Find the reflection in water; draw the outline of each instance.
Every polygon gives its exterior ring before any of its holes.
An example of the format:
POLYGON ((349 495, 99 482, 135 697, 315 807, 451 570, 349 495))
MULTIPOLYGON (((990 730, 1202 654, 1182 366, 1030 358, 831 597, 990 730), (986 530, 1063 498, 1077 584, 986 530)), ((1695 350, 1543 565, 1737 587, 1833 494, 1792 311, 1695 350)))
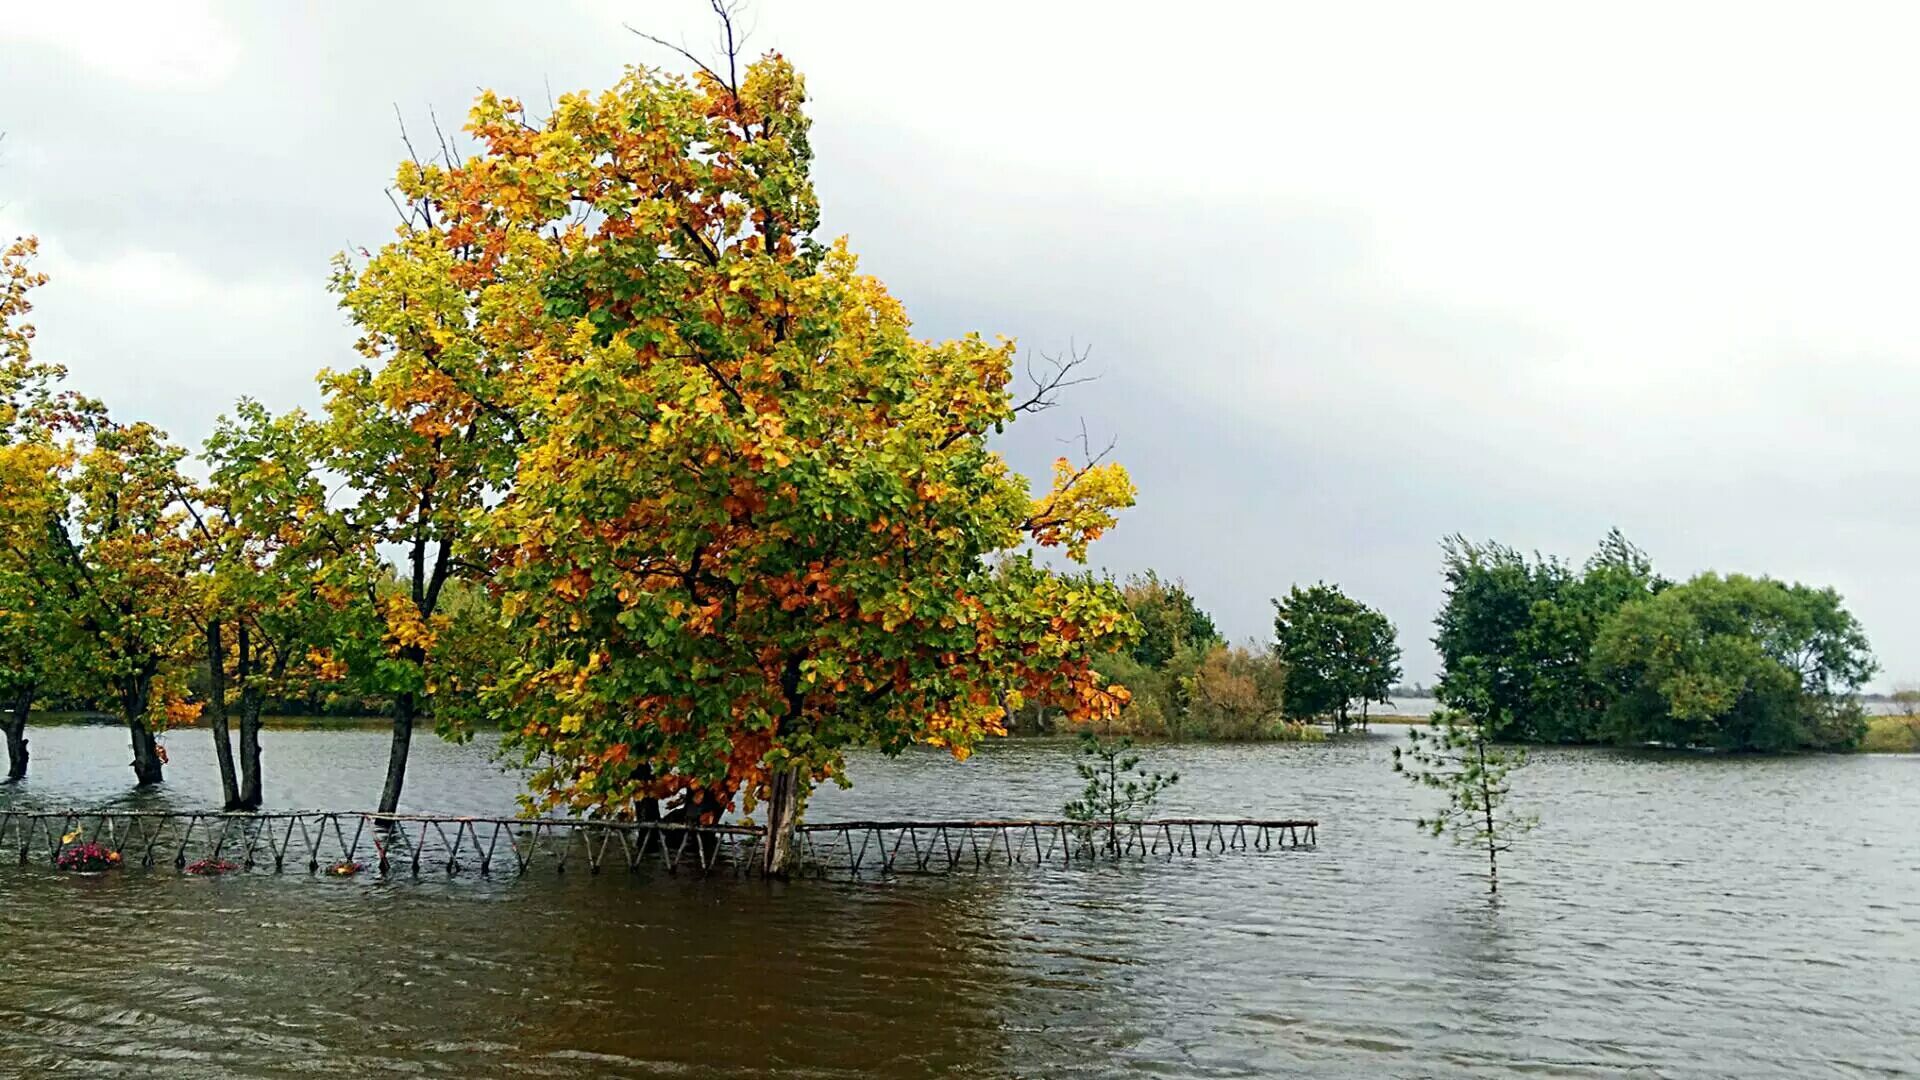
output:
MULTIPOLYGON (((335 881, 254 875, 212 881, 134 871, 81 880, 34 869, 0 868, 0 1075, 253 1076, 336 1071, 471 1076, 1612 1076, 1902 1075, 1920 1068, 1920 849, 1911 826, 1920 805, 1920 758, 1705 758, 1546 751, 1519 777, 1520 797, 1544 822, 1504 866, 1501 904, 1489 905, 1474 857, 1414 834, 1421 796, 1388 770, 1384 737, 1373 741, 1265 747, 1152 747, 1153 764, 1182 772, 1169 812, 1311 814, 1324 820, 1318 852, 1136 865, 1033 869, 863 885, 572 875, 518 881, 335 881)), ((958 765, 936 753, 855 762, 855 790, 822 792, 811 818, 1051 815, 1074 790, 1070 745, 1014 741, 958 765)), ((275 806, 364 807, 379 788, 384 736, 377 732, 269 732, 269 797, 275 806)), ((36 778, 0 799, 21 806, 95 805, 125 795, 124 732, 61 727, 36 734, 36 778)), ((413 806, 468 814, 510 811, 516 784, 479 749, 424 742, 416 752, 413 806)), ((202 733, 177 734, 169 787, 135 798, 151 805, 206 807, 216 786, 202 733)))

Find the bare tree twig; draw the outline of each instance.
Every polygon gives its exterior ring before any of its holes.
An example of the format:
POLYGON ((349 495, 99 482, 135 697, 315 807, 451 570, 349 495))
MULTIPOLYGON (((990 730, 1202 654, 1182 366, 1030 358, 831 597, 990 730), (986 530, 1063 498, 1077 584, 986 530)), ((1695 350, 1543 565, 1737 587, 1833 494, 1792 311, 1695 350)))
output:
POLYGON ((676 53, 695 65, 719 83, 731 87, 731 82, 722 78, 714 69, 686 48, 652 34, 640 30, 628 24, 623 24, 630 32, 676 53))
MULTIPOLYGON (((1064 354, 1039 353, 1045 368, 1036 363, 1030 353, 1026 363, 1026 375, 1033 388, 1028 397, 1010 407, 1010 412, 1017 414, 1037 414, 1058 406, 1061 390, 1098 380, 1098 375, 1075 375, 1088 361, 1092 347, 1082 349, 1071 343, 1064 354)), ((962 427, 949 433, 938 446, 943 450, 969 435, 979 433, 970 428, 962 427)))
POLYGON ((1030 354, 1026 367, 1026 373, 1033 390, 1029 397, 1012 408, 1015 413, 1038 413, 1054 407, 1059 403, 1059 392, 1069 387, 1098 380, 1098 375, 1073 375, 1090 359, 1091 347, 1080 349, 1071 342, 1065 354, 1039 353, 1048 370, 1041 372, 1030 354))

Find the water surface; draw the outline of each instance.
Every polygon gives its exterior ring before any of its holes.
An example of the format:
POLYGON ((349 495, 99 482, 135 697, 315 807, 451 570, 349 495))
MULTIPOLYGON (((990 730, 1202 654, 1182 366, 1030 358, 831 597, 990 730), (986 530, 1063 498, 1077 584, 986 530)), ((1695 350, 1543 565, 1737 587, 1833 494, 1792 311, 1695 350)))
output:
MULTIPOLYGON (((1429 798, 1388 770, 1389 734, 1312 746, 1150 746, 1150 764, 1182 772, 1167 813, 1320 817, 1318 851, 1119 866, 1025 869, 878 884, 778 883, 623 875, 371 882, 252 875, 211 881, 137 870, 81 880, 31 868, 0 868, 0 1075, 216 1077, 326 1075, 597 1077, 1553 1076, 1776 1077, 1920 1076, 1920 756, 1693 757, 1576 750, 1539 752, 1515 785, 1543 826, 1504 862, 1501 902, 1489 904, 1475 856, 1416 835, 1410 823, 1429 798)), ((934 752, 853 761, 854 790, 821 793, 812 819, 1053 815, 1075 789, 1069 742, 1001 742, 959 765, 934 752)), ((207 806, 214 783, 204 733, 175 733, 167 787, 129 797, 124 734, 106 726, 38 730, 32 781, 0 794, 12 806, 207 806)), ((274 807, 364 807, 378 790, 386 739, 381 732, 267 732, 268 796, 274 807)), ((517 784, 478 747, 427 740, 416 745, 409 807, 461 813, 510 813, 517 784)))

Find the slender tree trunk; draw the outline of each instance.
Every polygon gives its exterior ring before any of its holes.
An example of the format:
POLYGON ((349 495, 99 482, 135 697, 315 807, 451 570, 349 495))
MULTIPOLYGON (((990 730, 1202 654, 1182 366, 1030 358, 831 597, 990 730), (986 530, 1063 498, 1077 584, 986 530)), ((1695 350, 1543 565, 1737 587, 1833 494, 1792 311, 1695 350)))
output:
POLYGON ((1494 822, 1491 797, 1491 790, 1486 771, 1485 744, 1485 736, 1483 731, 1476 739, 1476 746, 1480 768, 1479 772, 1483 813, 1488 847, 1490 893, 1497 893, 1497 840, 1494 830, 1494 822))
POLYGON ((379 806, 379 813, 391 814, 397 811, 404 784, 417 705, 413 694, 409 692, 398 696, 393 721, 388 767, 379 806))
POLYGON ((240 768, 241 776, 240 809, 257 812, 263 804, 260 738, 261 716, 265 696, 255 689, 242 693, 242 709, 239 726, 240 768))
MULTIPOLYGON (((260 737, 261 717, 268 693, 254 678, 257 660, 248 626, 243 622, 238 628, 237 646, 242 670, 247 677, 240 691, 241 713, 239 723, 240 765, 241 780, 240 801, 241 809, 258 812, 263 803, 260 737)), ((269 676, 275 686, 280 685, 288 660, 288 651, 283 647, 275 656, 269 676)))
POLYGON ((221 784, 224 810, 230 812, 240 809, 241 799, 236 774, 227 706, 225 659, 222 624, 217 620, 210 620, 205 628, 209 665, 210 687, 208 702, 209 725, 214 742, 221 784))
POLYGON ((24 780, 28 771, 28 741, 25 737, 25 730, 35 693, 30 689, 21 691, 13 700, 10 716, 4 719, 5 737, 8 754, 8 781, 24 780))
POLYGON ((790 870, 793 857, 793 837, 799 814, 801 785, 797 768, 791 767, 773 776, 766 805, 767 831, 762 871, 769 877, 785 878, 790 870))

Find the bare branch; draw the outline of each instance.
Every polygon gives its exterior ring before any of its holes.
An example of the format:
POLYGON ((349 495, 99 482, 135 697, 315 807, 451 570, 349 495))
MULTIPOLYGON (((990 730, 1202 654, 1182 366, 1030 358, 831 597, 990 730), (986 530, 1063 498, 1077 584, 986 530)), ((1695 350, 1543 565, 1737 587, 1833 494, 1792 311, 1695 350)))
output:
MULTIPOLYGON (((1081 349, 1071 342, 1065 354, 1039 353, 1044 368, 1029 354, 1026 364, 1026 376, 1033 389, 1026 398, 1011 407, 1010 412, 1017 414, 1038 414, 1059 405, 1061 392, 1073 386, 1096 381, 1098 375, 1075 375, 1087 363, 1092 347, 1081 349)), ((937 449, 946 449, 961 439, 978 432, 965 426, 948 433, 937 449)))
POLYGON ((710 0, 711 9, 720 22, 723 40, 721 44, 726 60, 727 73, 724 77, 711 66, 684 46, 640 30, 629 24, 623 24, 630 32, 674 52, 695 65, 715 81, 725 87, 736 101, 739 96, 738 59, 748 36, 739 32, 735 25, 735 18, 745 6, 740 0, 710 0))
POLYGON ((640 30, 628 24, 622 24, 633 34, 673 51, 692 63, 719 83, 731 87, 731 81, 723 78, 704 61, 684 47, 649 33, 640 30))
POLYGON ((441 159, 444 165, 450 170, 457 168, 449 141, 438 122, 435 110, 430 105, 428 110, 431 123, 441 150, 441 159))
POLYGON ((1033 390, 1025 400, 1015 405, 1012 410, 1017 413, 1038 413, 1052 408, 1059 403, 1059 392, 1069 387, 1095 381, 1099 376, 1072 374, 1085 364, 1090 356, 1091 346, 1081 349, 1070 342, 1067 352, 1063 354, 1040 353, 1040 357, 1046 364, 1046 370, 1040 369, 1029 355, 1026 373, 1033 390))
MULTIPOLYGON (((411 141, 402 115, 396 102, 393 106, 402 141, 410 158, 418 169, 424 170, 424 165, 411 141)), ((425 198, 418 203, 418 212, 421 216, 425 228, 431 230, 433 226, 430 203, 425 198)), ((388 196, 391 200, 391 190, 388 196)))

